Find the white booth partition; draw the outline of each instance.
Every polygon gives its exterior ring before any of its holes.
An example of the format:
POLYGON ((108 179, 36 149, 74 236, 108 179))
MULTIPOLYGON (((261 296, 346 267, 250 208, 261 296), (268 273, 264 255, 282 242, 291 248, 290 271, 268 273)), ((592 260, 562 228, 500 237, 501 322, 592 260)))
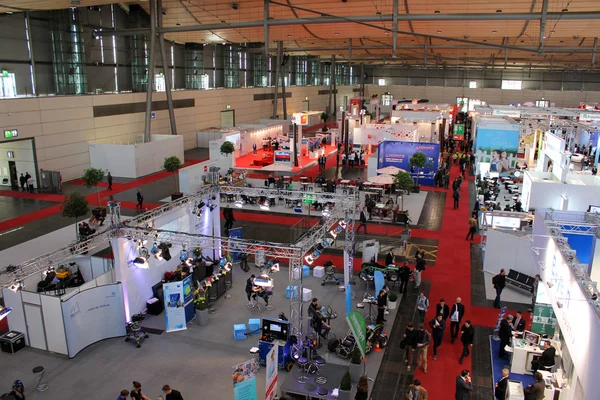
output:
POLYGON ((208 148, 210 141, 214 140, 218 140, 222 139, 224 134, 239 133, 239 129, 235 128, 208 128, 210 129, 205 129, 196 133, 197 139, 197 147, 208 148))
POLYGON ((537 273, 537 265, 534 265, 531 249, 531 240, 523 232, 519 231, 515 232, 498 229, 487 229, 486 234, 486 239, 485 254, 483 266, 484 271, 494 274, 498 274, 501 269, 512 269, 530 276, 535 276, 537 273))
MULTIPOLYGON (((178 170, 179 187, 181 192, 187 195, 196 193, 205 186, 206 183, 209 182, 210 172, 210 167, 219 167, 217 160, 209 160, 201 163, 192 165, 178 170)), ((221 170, 220 173, 226 173, 228 170, 221 170)), ((231 156, 227 158, 231 161, 231 156)))
POLYGON ((151 141, 146 143, 130 144, 105 144, 89 143, 90 157, 90 163, 91 167, 98 168, 106 171, 110 171, 113 176, 127 178, 137 178, 161 171, 163 170, 164 159, 171 156, 177 156, 183 163, 184 157, 184 151, 183 136, 173 135, 151 135, 151 141))
POLYGON ((366 145, 372 145, 376 146, 381 142, 385 140, 390 141, 416 141, 418 136, 418 130, 417 125, 401 123, 395 124, 367 124, 354 128, 353 139, 353 144, 366 145))
POLYGON ((524 172, 522 194, 522 203, 523 209, 527 211, 531 210, 546 209, 577 211, 583 212, 587 210, 590 205, 594 205, 599 203, 600 193, 600 177, 591 175, 575 174, 567 174, 565 183, 559 181, 553 173, 534 171, 529 170, 524 172))
POLYGON ((563 182, 566 180, 566 177, 569 170, 569 161, 565 153, 565 149, 566 143, 564 139, 546 131, 543 138, 543 142, 540 151, 536 168, 538 171, 551 172, 558 179, 563 182))

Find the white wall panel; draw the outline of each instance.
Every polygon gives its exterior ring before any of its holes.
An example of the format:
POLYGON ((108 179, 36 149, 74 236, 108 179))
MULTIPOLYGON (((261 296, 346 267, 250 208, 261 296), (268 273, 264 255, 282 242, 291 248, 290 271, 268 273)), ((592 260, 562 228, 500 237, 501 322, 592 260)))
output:
POLYGON ((29 341, 28 337, 24 311, 20 291, 14 292, 7 288, 3 288, 2 292, 5 306, 13 309, 6 317, 8 321, 9 329, 15 331, 23 333, 25 337, 26 344, 29 345, 29 341))
POLYGON ((47 349, 51 352, 66 355, 68 354, 64 327, 63 322, 63 317, 60 298, 52 296, 41 295, 41 301, 43 318, 46 332, 47 349))

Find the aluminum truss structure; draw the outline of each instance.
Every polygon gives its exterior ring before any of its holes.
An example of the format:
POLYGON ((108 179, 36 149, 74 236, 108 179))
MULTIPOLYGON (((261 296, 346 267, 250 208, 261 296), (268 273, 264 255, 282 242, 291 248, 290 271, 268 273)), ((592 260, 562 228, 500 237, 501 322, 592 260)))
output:
POLYGON ((324 193, 229 186, 218 186, 214 185, 203 189, 195 194, 184 197, 147 212, 125 222, 120 221, 120 203, 109 201, 110 225, 107 230, 90 237, 84 241, 72 244, 56 251, 33 259, 16 266, 10 266, 0 272, 0 288, 7 287, 30 276, 67 261, 78 255, 106 246, 109 240, 117 238, 136 238, 187 246, 187 248, 200 247, 204 249, 216 249, 227 252, 243 252, 254 255, 261 251, 267 257, 289 259, 289 284, 298 287, 298 296, 290 298, 290 323, 295 333, 302 338, 302 291, 303 287, 302 276, 303 257, 315 246, 322 243, 330 230, 334 228, 342 221, 345 225, 345 281, 348 282, 348 271, 352 271, 354 250, 354 225, 359 203, 358 191, 353 191, 349 194, 324 193), (153 224, 157 219, 184 208, 190 211, 201 201, 208 203, 212 201, 218 202, 220 194, 224 194, 254 197, 281 197, 295 201, 302 201, 309 199, 333 204, 327 213, 322 216, 321 220, 301 236, 296 243, 286 244, 262 241, 254 241, 156 229, 153 224))

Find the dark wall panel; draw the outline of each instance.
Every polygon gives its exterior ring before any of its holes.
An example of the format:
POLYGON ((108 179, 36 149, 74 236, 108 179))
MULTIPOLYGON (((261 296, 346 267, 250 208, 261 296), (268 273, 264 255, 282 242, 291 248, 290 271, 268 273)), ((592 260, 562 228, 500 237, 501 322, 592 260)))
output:
MULTIPOLYGON (((105 117, 110 116, 145 112, 146 108, 146 102, 139 102, 137 103, 129 103, 98 106, 94 106, 93 110, 94 114, 94 117, 105 117)), ((195 107, 195 99, 187 99, 173 100, 173 105, 174 109, 195 107)), ((167 101, 156 101, 152 103, 152 111, 168 110, 168 106, 167 101)))

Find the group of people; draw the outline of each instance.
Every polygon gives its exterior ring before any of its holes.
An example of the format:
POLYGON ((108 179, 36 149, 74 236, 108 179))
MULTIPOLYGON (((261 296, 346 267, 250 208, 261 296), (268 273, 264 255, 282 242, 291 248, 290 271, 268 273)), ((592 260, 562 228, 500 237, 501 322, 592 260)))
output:
POLYGON ((265 301, 265 305, 268 307, 272 294, 273 296, 272 287, 268 286, 260 286, 255 283, 256 276, 253 273, 247 280, 245 290, 247 296, 248 302, 248 306, 254 307, 257 303, 258 300, 257 297, 261 297, 265 301))
POLYGON ((27 192, 33 193, 34 192, 33 183, 30 182, 31 178, 32 178, 28 171, 26 172, 24 176, 22 172, 19 178, 19 182, 22 189, 22 191, 27 192))
MULTIPOLYGON (((130 390, 125 389, 121 390, 119 397, 117 397, 117 400, 124 400, 128 399, 135 400, 149 400, 151 399, 142 393, 142 386, 140 382, 133 381, 133 388, 130 390)), ((165 394, 159 397, 160 400, 184 400, 182 394, 177 390, 173 389, 168 385, 164 385, 161 390, 165 394)))
POLYGON ((352 168, 360 166, 365 166, 365 159, 366 155, 364 150, 359 151, 341 152, 341 161, 343 169, 347 165, 352 168))
POLYGON ((327 157, 325 155, 318 157, 319 172, 320 171, 324 171, 326 168, 327 157))

